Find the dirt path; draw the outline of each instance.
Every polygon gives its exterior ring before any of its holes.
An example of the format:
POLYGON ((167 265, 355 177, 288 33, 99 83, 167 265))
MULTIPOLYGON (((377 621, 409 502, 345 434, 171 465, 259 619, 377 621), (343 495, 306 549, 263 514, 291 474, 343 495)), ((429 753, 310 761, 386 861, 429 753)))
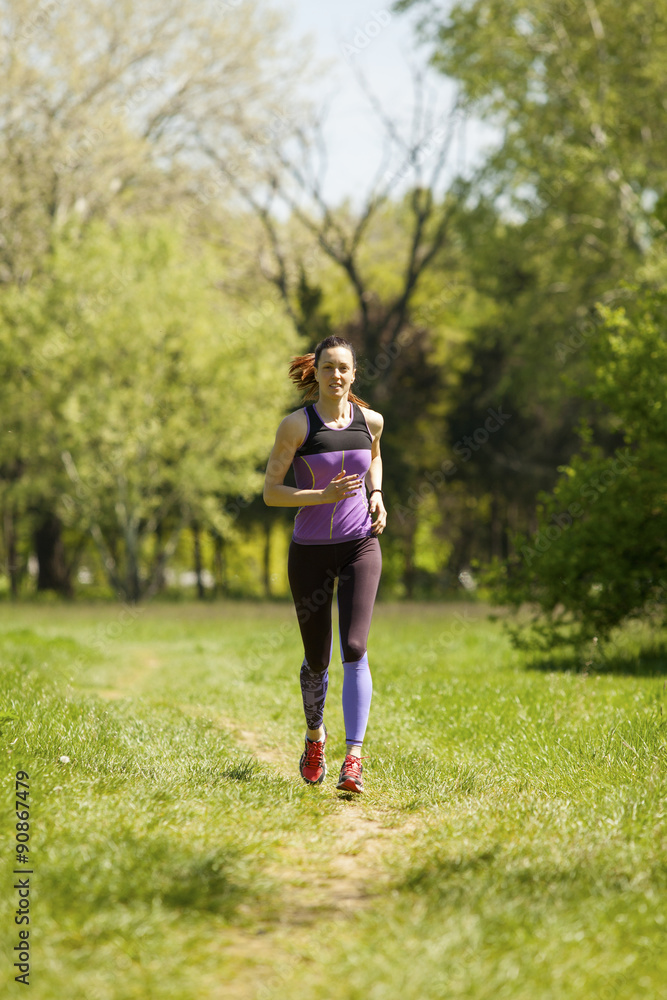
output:
MULTIPOLYGON (((312 907, 331 916, 347 916, 373 899, 385 877, 383 859, 401 835, 410 833, 418 824, 413 816, 396 826, 394 813, 390 819, 385 811, 373 805, 365 794, 336 793, 337 801, 335 809, 328 819, 329 825, 326 841, 329 851, 318 859, 318 866, 315 872, 303 849, 296 844, 287 846, 281 872, 282 879, 289 876, 307 875, 308 885, 285 885, 284 922, 305 922, 312 907)), ((292 779, 297 774, 298 750, 276 745, 260 733, 254 733, 235 720, 210 709, 195 709, 196 713, 213 720, 246 752, 272 768, 283 778, 292 779)), ((327 783, 334 780, 330 770, 327 776, 327 783)), ((320 794, 319 788, 312 793, 320 794)))
MULTIPOLYGON (((267 873, 280 887, 279 916, 272 921, 253 925, 250 929, 234 927, 225 932, 224 948, 226 959, 236 968, 232 980, 220 984, 220 998, 226 1000, 288 1000, 282 988, 290 977, 291 969, 302 961, 298 956, 289 958, 286 948, 291 937, 299 928, 321 926, 323 922, 354 919, 354 915, 373 904, 387 883, 386 858, 399 847, 401 841, 424 824, 424 819, 414 815, 403 818, 375 804, 369 794, 337 793, 335 806, 328 816, 325 833, 318 831, 315 863, 309 852, 309 846, 299 834, 282 845, 279 859, 268 866, 267 873)), ((180 705, 182 712, 207 718, 231 737, 240 749, 274 770, 283 778, 294 779, 297 773, 298 749, 276 745, 266 734, 251 731, 247 726, 210 708, 180 705)), ((141 648, 138 656, 129 656, 130 664, 115 680, 114 687, 100 687, 97 692, 102 698, 115 699, 139 694, 150 675, 163 665, 153 650, 141 648)), ((328 794, 328 790, 313 789, 313 794, 328 794)), ((326 783, 334 780, 330 772, 326 783)))
MULTIPOLYGON (((220 1000, 294 1000, 288 992, 292 971, 309 960, 286 951, 291 938, 302 929, 325 935, 327 922, 353 919, 363 910, 374 905, 388 881, 385 860, 411 832, 424 823, 417 816, 410 816, 397 826, 395 815, 372 805, 372 800, 350 793, 338 796, 337 809, 329 816, 326 836, 318 838, 316 863, 298 843, 286 845, 279 863, 272 865, 268 873, 281 884, 280 921, 258 930, 231 929, 224 949, 229 959, 238 961, 238 970, 220 991, 220 1000)), ((276 746, 234 720, 215 714, 215 720, 240 747, 287 778, 295 777, 298 761, 295 752, 276 746)), ((210 719, 214 713, 201 711, 210 719)))

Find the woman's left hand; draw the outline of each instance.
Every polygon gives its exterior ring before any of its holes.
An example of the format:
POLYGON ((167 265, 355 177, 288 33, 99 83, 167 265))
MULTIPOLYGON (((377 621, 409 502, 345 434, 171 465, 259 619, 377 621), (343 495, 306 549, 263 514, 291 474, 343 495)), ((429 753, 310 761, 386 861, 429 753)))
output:
POLYGON ((371 495, 369 502, 369 509, 373 522, 371 530, 372 535, 376 536, 382 533, 386 525, 387 513, 383 501, 382 494, 376 492, 371 495))

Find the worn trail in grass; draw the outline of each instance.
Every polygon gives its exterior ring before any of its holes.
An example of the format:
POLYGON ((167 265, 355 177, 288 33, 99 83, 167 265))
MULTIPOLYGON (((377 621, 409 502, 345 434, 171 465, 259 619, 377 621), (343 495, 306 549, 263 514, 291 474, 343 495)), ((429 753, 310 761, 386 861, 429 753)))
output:
MULTIPOLYGON (((348 917, 377 897, 381 882, 387 878, 382 859, 398 835, 411 832, 415 827, 414 817, 391 817, 370 797, 369 803, 350 793, 339 793, 331 788, 339 769, 329 761, 326 786, 309 790, 313 796, 334 795, 338 805, 329 812, 326 830, 319 833, 316 852, 309 850, 306 829, 303 835, 282 845, 280 860, 270 867, 271 874, 282 883, 282 904, 278 920, 281 925, 299 924, 306 927, 312 922, 321 923, 324 918, 348 917)), ((253 775, 248 759, 253 758, 265 764, 287 781, 294 778, 302 745, 294 741, 290 744, 271 738, 260 723, 254 731, 243 727, 249 725, 208 707, 181 705, 182 710, 194 717, 205 718, 231 735, 239 750, 239 774, 253 775)), ((114 699, 145 693, 161 683, 157 672, 164 664, 153 651, 138 648, 135 653, 136 659, 130 668, 117 676, 117 688, 100 687, 98 692, 103 698, 114 699)), ((268 959, 267 939, 263 943, 263 958, 268 959)), ((300 717, 298 702, 294 713, 300 717)))
MULTIPOLYGON (((329 761, 326 786, 309 790, 314 797, 334 796, 339 806, 329 810, 326 829, 318 834, 316 851, 309 850, 307 832, 281 845, 280 859, 268 869, 281 885, 282 903, 277 923, 281 927, 320 925, 324 919, 349 918, 378 897, 382 883, 387 881, 384 858, 400 835, 410 835, 416 827, 415 817, 390 815, 370 797, 368 802, 351 793, 341 793, 331 789, 339 770, 329 761)), ((181 707, 189 714, 209 720, 231 735, 239 750, 238 775, 252 775, 251 757, 261 761, 287 781, 294 778, 302 746, 298 743, 275 742, 258 722, 254 731, 243 727, 249 725, 215 710, 200 706, 181 707)), ((138 648, 136 664, 118 678, 116 688, 99 688, 101 697, 116 699, 132 693, 141 694, 161 683, 155 672, 165 664, 153 652, 138 648)), ((271 927, 266 927, 261 949, 264 965, 270 962, 271 927)), ((238 949, 252 949, 253 930, 239 932, 238 949)))
MULTIPOLYGON (((21 765, 31 773, 36 894, 32 996, 47 1000, 67 994, 75 1000, 190 997, 241 1000, 291 1000, 307 993, 329 1000, 428 1000, 438 998, 537 1000, 667 999, 664 939, 667 895, 665 660, 659 648, 647 659, 621 637, 612 672, 576 673, 555 659, 532 670, 478 606, 378 606, 369 645, 375 688, 365 767, 367 791, 363 797, 340 796, 333 787, 344 752, 340 666, 332 668, 327 714, 329 775, 321 788, 306 788, 296 771, 304 734, 298 680, 300 648, 291 606, 245 604, 214 606, 191 605, 142 608, 131 615, 109 607, 7 609, 0 613, 1 707, 6 779, 21 765)), ((11 898, 0 903, 0 916, 12 946, 11 898)), ((6 963, 0 987, 18 991, 6 963)))

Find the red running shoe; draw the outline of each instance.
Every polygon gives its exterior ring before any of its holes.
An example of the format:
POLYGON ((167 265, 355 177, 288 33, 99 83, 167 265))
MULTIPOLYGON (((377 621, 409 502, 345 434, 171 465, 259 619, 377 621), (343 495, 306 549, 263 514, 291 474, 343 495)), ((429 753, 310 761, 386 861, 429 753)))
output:
POLYGON ((336 787, 340 790, 344 790, 359 793, 363 792, 363 780, 362 775, 363 767, 361 763, 362 758, 357 757, 351 754, 347 754, 341 769, 339 780, 336 787))
POLYGON ((299 768, 302 777, 306 783, 314 785, 322 783, 327 771, 325 757, 325 745, 327 737, 326 727, 324 727, 325 732, 324 739, 319 741, 311 741, 306 735, 305 740, 305 748, 300 760, 299 768))

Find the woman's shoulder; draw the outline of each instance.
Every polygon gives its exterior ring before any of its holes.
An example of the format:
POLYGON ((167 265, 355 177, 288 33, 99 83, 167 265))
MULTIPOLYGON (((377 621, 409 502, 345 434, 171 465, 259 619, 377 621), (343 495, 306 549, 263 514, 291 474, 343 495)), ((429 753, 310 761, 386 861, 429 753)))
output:
POLYGON ((279 428, 279 432, 285 437, 299 440, 299 444, 303 439, 308 427, 308 420, 304 408, 302 407, 285 416, 281 422, 279 428))
POLYGON ((368 425, 369 429, 374 437, 378 436, 382 431, 384 423, 383 417, 379 412, 375 411, 368 407, 360 407, 368 425))

